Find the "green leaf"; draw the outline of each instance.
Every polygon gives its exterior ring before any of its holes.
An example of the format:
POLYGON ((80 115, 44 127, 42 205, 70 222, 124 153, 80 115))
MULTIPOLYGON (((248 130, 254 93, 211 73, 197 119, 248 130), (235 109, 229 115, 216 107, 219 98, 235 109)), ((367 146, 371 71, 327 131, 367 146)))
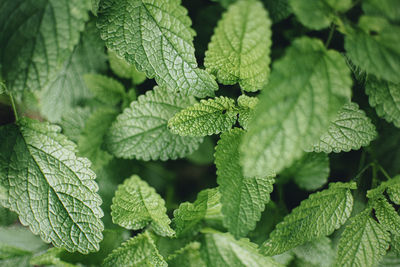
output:
POLYGON ((87 120, 90 116, 91 112, 89 107, 81 108, 83 107, 76 107, 64 113, 59 124, 61 126, 63 134, 76 143, 77 143, 80 137, 80 135, 84 128, 87 120))
MULTIPOLYGON (((0 207, 0 226, 6 226, 12 224, 16 222, 18 217, 17 216, 16 214, 8 209, 1 206, 0 207)), ((7 201, 5 200, 9 197, 7 196, 1 196, 1 192, 0 194, 0 203, 2 203, 2 201, 7 201)), ((6 191, 6 189, 3 190, 6 191)))
POLYGON ((155 245, 154 241, 148 232, 144 232, 125 242, 118 248, 113 251, 104 261, 102 266, 107 267, 168 267, 167 263, 159 253, 155 245))
POLYGON ((254 0, 241 0, 230 6, 227 12, 223 14, 222 19, 219 21, 205 55, 204 64, 207 70, 216 77, 219 82, 226 85, 230 85, 238 83, 243 90, 253 92, 261 89, 267 81, 270 71, 269 67, 270 61, 271 33, 271 22, 266 11, 261 2, 254 0))
POLYGON ((85 125, 80 134, 78 142, 78 155, 80 156, 89 158, 93 164, 93 168, 97 170, 102 166, 107 164, 112 158, 110 154, 102 149, 104 138, 109 128, 117 115, 117 112, 112 109, 104 108, 102 109, 98 109, 90 115, 85 123, 85 125))
POLYGON ((320 136, 319 140, 313 143, 314 144, 305 150, 310 151, 330 153, 332 152, 338 153, 343 151, 347 152, 351 150, 357 150, 364 146, 368 146, 372 140, 373 140, 378 136, 374 125, 366 115, 364 111, 360 109, 356 103, 347 103, 340 109, 335 118, 331 121, 328 129, 320 136))
POLYGON ((18 213, 22 225, 28 225, 34 234, 39 234, 44 241, 51 242, 57 247, 63 247, 70 251, 78 251, 82 253, 98 250, 102 235, 103 225, 100 219, 103 215, 101 208, 101 199, 97 193, 98 187, 94 180, 96 176, 94 172, 89 169, 90 163, 87 159, 75 157, 75 145, 64 136, 59 133, 61 128, 47 123, 41 123, 27 118, 23 118, 18 121, 18 125, 9 125, 0 127, 0 183, 7 188, 9 197, 8 202, 10 209, 18 213))
POLYGON ((270 17, 274 23, 276 23, 289 17, 292 12, 291 6, 289 4, 288 0, 263 0, 265 6, 268 11, 270 17))
POLYGON ((245 132, 240 129, 236 128, 228 132, 223 133, 216 147, 215 162, 217 169, 217 181, 221 195, 222 212, 224 216, 223 221, 224 225, 229 229, 229 232, 237 238, 246 236, 249 232, 255 228, 256 222, 260 220, 261 214, 265 208, 265 204, 270 201, 270 193, 272 192, 274 180, 272 177, 244 177, 242 173, 242 169, 239 163, 239 147, 242 137, 245 132))
POLYGON ((205 71, 198 68, 194 53, 193 38, 195 32, 190 28, 191 21, 187 14, 187 10, 182 6, 180 0, 106 0, 101 2, 98 21, 98 25, 101 31, 101 36, 106 41, 106 46, 128 62, 135 65, 139 71, 145 72, 148 77, 154 77, 159 85, 174 91, 178 91, 185 95, 193 95, 199 97, 213 96, 218 87, 213 78, 205 71))
POLYGON ((105 104, 113 106, 118 104, 122 100, 125 95, 125 89, 123 85, 118 81, 112 78, 103 75, 95 74, 87 74, 83 76, 86 85, 96 98, 105 104))
POLYGON ((201 257, 200 252, 200 248, 201 244, 197 242, 191 242, 184 247, 180 249, 173 254, 169 256, 167 260, 168 264, 168 266, 173 267, 205 267, 207 266, 201 257))
POLYGON ((110 65, 111 70, 118 76, 121 78, 132 79, 133 84, 139 84, 143 83, 146 79, 146 77, 145 73, 141 72, 138 71, 134 65, 131 65, 122 58, 118 57, 118 55, 110 50, 108 50, 108 57, 110 65))
POLYGON ((250 97, 246 95, 240 95, 237 100, 239 108, 239 114, 238 121, 240 125, 241 126, 245 129, 247 129, 249 123, 254 115, 254 109, 258 103, 259 102, 258 98, 254 97, 250 97))
POLYGON ((327 237, 323 237, 304 244, 300 246, 295 247, 292 251, 293 251, 297 258, 301 259, 306 265, 304 266, 331 267, 333 262, 335 258, 335 252, 332 246, 331 240, 327 237))
POLYGON ((305 153, 303 157, 293 163, 293 165, 286 169, 280 174, 284 180, 287 177, 292 178, 299 187, 303 189, 311 191, 319 188, 325 184, 328 180, 330 170, 329 165, 329 158, 327 154, 323 153, 305 153))
POLYGON ((277 225, 274 231, 270 234, 270 238, 264 243, 260 249, 263 254, 268 255, 275 255, 280 254, 292 248, 320 237, 330 235, 335 230, 345 223, 351 214, 353 203, 353 198, 349 189, 355 189, 355 183, 331 183, 328 189, 312 194, 297 207, 291 211, 291 213, 285 217, 283 221, 277 225))
POLYGON ((181 136, 203 136, 215 134, 229 130, 237 120, 237 111, 234 100, 223 96, 206 100, 202 100, 198 103, 183 110, 176 114, 169 120, 168 125, 169 130, 173 133, 178 134, 181 136))
POLYGON ((148 225, 159 235, 164 236, 173 236, 175 233, 169 225, 171 222, 166 213, 165 202, 157 193, 154 188, 150 186, 137 175, 134 175, 125 180, 123 184, 118 187, 112 202, 111 213, 114 223, 131 230, 138 230, 142 229, 148 225))
POLYGON ((400 205, 400 175, 398 175, 393 178, 387 181, 382 182, 379 186, 373 189, 367 191, 367 197, 370 199, 377 199, 381 198, 385 191, 386 191, 389 197, 395 204, 400 205))
POLYGON ((390 252, 385 255, 382 260, 379 264, 379 267, 395 267, 400 266, 400 257, 395 253, 390 251, 390 252))
POLYGON ((72 264, 62 260, 61 255, 64 251, 63 249, 59 248, 51 248, 42 254, 38 255, 34 257, 30 260, 30 264, 36 266, 41 266, 48 265, 60 267, 78 267, 78 265, 72 264))
POLYGON ((382 198, 375 201, 374 200, 374 204, 375 214, 378 219, 380 224, 388 231, 392 233, 394 235, 400 235, 400 217, 399 215, 391 204, 385 199, 382 198))
POLYGON ((47 248, 46 244, 41 241, 39 237, 33 235, 28 229, 21 227, 12 226, 10 227, 0 227, 0 265, 7 267, 24 267, 29 266, 29 260, 34 254, 47 248))
POLYGON ((301 23, 311 29, 320 30, 329 26, 336 16, 336 12, 344 12, 351 8, 352 4, 352 0, 316 0, 312 1, 304 0, 288 0, 291 6, 293 11, 301 23))
POLYGON ((383 118, 390 123, 392 122, 396 127, 400 128, 400 84, 397 84, 378 79, 370 75, 368 78, 366 86, 366 92, 369 97, 369 102, 371 106, 375 108, 378 115, 383 118))
POLYGON ((187 107, 196 103, 196 100, 192 97, 169 93, 166 89, 159 87, 155 87, 154 90, 148 92, 144 95, 139 96, 138 100, 131 103, 130 107, 125 109, 123 113, 119 115, 111 127, 109 134, 106 140, 110 150, 115 156, 126 158, 135 158, 145 160, 155 160, 159 159, 163 160, 180 158, 190 154, 197 149, 203 138, 185 137, 181 137, 170 132, 167 127, 168 120, 178 112, 187 107))
POLYGON ((197 233, 204 222, 204 221, 209 220, 215 219, 221 217, 221 207, 220 198, 221 196, 218 188, 204 190, 199 193, 195 202, 193 203, 186 202, 181 204, 178 209, 174 211, 174 216, 173 223, 175 227, 176 234, 178 237, 190 234, 197 233))
POLYGON ((257 246, 246 239, 236 240, 228 233, 220 233, 216 232, 214 233, 206 233, 204 236, 204 246, 202 246, 203 254, 207 264, 207 266, 213 267, 228 266, 233 267, 246 266, 250 267, 266 266, 270 267, 277 266, 282 266, 269 257, 264 256, 258 253, 257 246))
POLYGON ((349 57, 354 63, 367 72, 376 76, 395 83, 400 83, 400 77, 398 74, 400 71, 400 47, 396 44, 400 42, 400 26, 392 25, 384 19, 375 17, 362 16, 359 21, 358 28, 350 30, 345 37, 345 48, 349 57))
POLYGON ((386 251, 389 247, 390 236, 381 225, 376 222, 370 215, 371 210, 367 209, 351 219, 349 224, 346 227, 341 236, 338 247, 338 257, 336 261, 336 266, 344 267, 349 266, 376 266, 378 263, 386 253, 386 251))
POLYGON ((76 106, 82 101, 92 96, 84 81, 83 74, 93 72, 102 72, 106 70, 106 57, 104 51, 104 44, 100 38, 94 23, 88 23, 85 30, 81 35, 80 42, 75 46, 73 51, 65 61, 62 67, 44 88, 37 93, 40 100, 40 111, 47 119, 53 122, 59 122, 64 113, 76 106))
POLYGON ((351 92, 351 83, 350 72, 343 57, 338 52, 331 50, 327 51, 321 41, 304 37, 295 41, 286 52, 285 56, 274 64, 269 83, 261 94, 260 101, 255 110, 254 117, 249 126, 248 133, 244 136, 241 148, 241 161, 244 168, 244 173, 246 177, 272 175, 289 166, 302 155, 303 149, 315 142, 328 127, 330 121, 334 118, 341 107, 349 100, 351 92))
POLYGON ((84 23, 88 18, 89 2, 85 0, 69 0, 65 1, 53 0, 3 0, 0 6, 0 64, 7 67, 2 68, 2 78, 6 81, 9 91, 35 90, 42 88, 50 81, 60 68, 64 62, 72 52, 74 46, 79 42, 79 34, 84 28, 84 23))
POLYGON ((213 137, 206 137, 203 142, 197 150, 193 153, 187 156, 186 158, 190 161, 198 165, 204 165, 213 164, 214 160, 214 150, 215 144, 212 138, 213 137))
POLYGON ((387 18, 390 21, 394 23, 400 23, 400 2, 396 0, 365 0, 362 4, 362 8, 365 14, 371 16, 379 16, 387 18))
POLYGON ((164 236, 172 236, 176 233, 169 226, 171 222, 166 213, 165 202, 157 192, 137 175, 134 175, 125 180, 123 184, 118 187, 112 202, 111 213, 114 223, 131 230, 138 230, 142 229, 148 225, 159 235, 164 236))

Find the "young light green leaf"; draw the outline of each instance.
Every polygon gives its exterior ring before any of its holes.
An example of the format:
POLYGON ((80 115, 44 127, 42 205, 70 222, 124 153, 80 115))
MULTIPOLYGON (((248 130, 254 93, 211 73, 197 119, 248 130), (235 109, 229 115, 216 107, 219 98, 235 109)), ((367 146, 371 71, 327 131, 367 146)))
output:
POLYGON ((113 251, 104 261, 102 266, 107 267, 166 267, 169 265, 167 263, 159 253, 151 236, 148 232, 144 232, 125 242, 118 248, 113 251))
POLYGON ((376 266, 385 254, 389 246, 390 237, 388 232, 370 216, 371 210, 367 209, 357 215, 350 220, 350 224, 347 225, 341 236, 338 247, 338 255, 335 266, 341 267, 354 266, 362 266, 369 267, 376 266))
POLYGON ((183 136, 203 136, 215 134, 229 130, 236 121, 237 119, 237 110, 233 99, 222 96, 206 100, 202 100, 198 103, 183 110, 173 116, 168 122, 168 127, 171 132, 183 136))
POLYGON ((138 100, 131 103, 130 107, 125 109, 123 113, 119 115, 111 127, 106 140, 109 149, 115 156, 126 158, 135 158, 145 160, 155 160, 159 159, 163 160, 180 158, 190 154, 197 149, 203 138, 193 137, 181 137, 170 132, 167 127, 168 120, 178 112, 187 107, 197 102, 193 97, 185 96, 178 94, 172 94, 165 89, 160 87, 155 87, 154 90, 148 92, 144 95, 139 96, 138 100))
POLYGON ((110 50, 108 50, 108 57, 110 65, 111 70, 118 76, 121 78, 132 79, 133 84, 139 84, 143 83, 146 79, 146 77, 145 73, 141 72, 138 71, 134 65, 131 65, 122 58, 118 57, 118 55, 114 52, 110 50))
POLYGON ((348 10, 352 5, 352 0, 316 0, 312 1, 304 0, 288 0, 291 6, 293 11, 302 24, 312 29, 320 30, 329 26, 333 20, 335 16, 335 12, 344 12, 348 10))
POLYGON ((168 266, 173 267, 205 267, 207 266, 202 258, 201 259, 200 250, 201 244, 197 242, 190 242, 184 247, 180 249, 173 254, 168 257, 167 262, 168 262, 168 266))
POLYGON ((112 78, 103 75, 97 74, 85 74, 84 77, 85 84, 96 98, 106 104, 112 105, 116 105, 122 100, 125 95, 125 89, 123 85, 118 81, 112 78))
POLYGON ((8 204, 10 209, 18 213, 22 225, 28 225, 34 234, 39 234, 44 241, 51 242, 57 247, 63 247, 70 251, 77 251, 83 253, 98 250, 102 235, 103 225, 100 219, 103 215, 100 205, 102 201, 97 193, 98 187, 94 180, 96 176, 94 172, 89 169, 91 163, 85 158, 78 158, 75 154, 75 145, 64 136, 59 133, 61 128, 47 123, 41 123, 27 118, 23 118, 18 121, 18 125, 9 125, 0 127, 0 183, 8 189, 8 204))
POLYGON ((245 129, 247 129, 250 121, 254 115, 254 109, 258 103, 259 102, 258 98, 254 97, 250 97, 246 95, 240 95, 237 100, 239 108, 239 114, 238 121, 240 125, 241 126, 245 129))
POLYGON ((333 152, 338 153, 343 151, 347 152, 351 150, 357 150, 364 146, 368 146, 372 140, 373 140, 378 136, 374 125, 366 115, 364 111, 360 109, 356 103, 346 103, 339 111, 336 116, 336 118, 331 121, 329 127, 326 132, 322 134, 318 141, 305 150, 307 151, 322 152, 329 153, 333 152))
POLYGON ((375 214, 378 219, 380 224, 388 231, 392 233, 393 235, 397 235, 400 236, 400 217, 399 215, 391 204, 384 198, 380 198, 380 199, 374 201, 374 204, 375 214))
POLYGON ((112 109, 104 108, 102 109, 98 109, 90 115, 85 123, 85 125, 80 134, 78 142, 78 155, 80 156, 89 158, 93 164, 93 168, 96 170, 105 165, 112 159, 112 156, 107 152, 102 149, 104 138, 109 128, 117 115, 117 112, 112 109))
POLYGON ((264 8, 261 2, 254 0, 240 0, 230 6, 227 12, 223 14, 222 19, 220 20, 206 52, 204 63, 206 68, 211 74, 215 75, 218 81, 223 84, 230 85, 238 83, 244 91, 254 92, 261 89, 267 81, 270 71, 269 67, 270 59, 271 33, 271 22, 268 16, 268 12, 264 8))
POLYGON ((242 173, 242 169, 239 162, 239 146, 245 131, 238 128, 236 128, 228 132, 223 133, 216 147, 215 162, 217 169, 217 181, 221 195, 222 212, 224 216, 223 221, 224 225, 228 228, 230 233, 237 238, 243 237, 247 235, 249 231, 253 230, 260 219, 262 211, 265 209, 265 205, 270 199, 270 193, 272 192, 274 180, 272 177, 244 177, 242 173))
POLYGON ((359 21, 358 28, 354 29, 351 29, 345 37, 345 47, 347 54, 353 62, 368 73, 373 74, 380 78, 396 83, 400 83, 400 77, 398 74, 400 71, 400 47, 396 44, 400 42, 400 26, 393 25, 384 19, 384 18, 363 16, 359 21))
POLYGON ((320 238, 296 247, 292 250, 296 257, 302 260, 306 266, 331 267, 335 257, 335 252, 332 246, 331 240, 327 237, 320 238))
POLYGON ((54 247, 49 249, 45 252, 34 257, 30 260, 30 264, 36 266, 46 266, 51 265, 49 266, 66 267, 78 267, 78 265, 72 264, 62 260, 61 258, 61 254, 64 253, 64 250, 60 248, 54 248, 54 247))
POLYGON ((393 23, 397 23, 397 25, 400 21, 400 2, 396 0, 365 0, 362 4, 362 8, 365 14, 371 16, 379 16, 387 18, 387 19, 393 23))
POLYGON ((30 266, 29 263, 30 258, 36 253, 47 248, 46 244, 41 241, 39 237, 33 235, 28 229, 21 227, 12 226, 10 227, 0 227, 0 266, 10 267, 14 266, 21 267, 30 266))
POLYGON ((114 223, 119 225, 127 229, 135 230, 139 230, 149 225, 158 235, 165 236, 171 236, 175 234, 169 225, 171 222, 166 213, 165 202, 157 193, 154 188, 149 186, 145 181, 141 180, 139 176, 135 175, 125 180, 123 184, 119 186, 115 194, 111 208, 111 213, 114 223))
POLYGON ((234 267, 241 267, 245 266, 252 267, 275 267, 282 266, 273 260, 272 258, 261 255, 257 250, 257 246, 246 239, 237 240, 228 233, 220 233, 217 232, 213 233, 206 233, 204 236, 204 243, 202 247, 202 252, 208 266, 213 267, 227 266, 234 267))
POLYGON ((221 213, 220 192, 217 188, 203 190, 199 193, 195 202, 193 203, 186 202, 181 204, 178 209, 174 211, 174 216, 173 223, 175 226, 176 234, 178 237, 190 234, 197 233, 204 222, 204 221, 209 220, 218 219, 222 216, 221 213))
POLYGON ((84 28, 85 21, 88 19, 88 11, 90 7, 90 2, 86 0, 69 0, 65 1, 51 0, 47 1, 43 0, 36 1, 30 0, 4 0, 0 5, 0 64, 7 67, 2 68, 2 78, 6 81, 9 91, 35 90, 45 87, 46 83, 50 81, 60 68, 62 64, 72 52, 73 48, 79 41, 79 34, 84 28))
POLYGON ((400 83, 398 84, 393 83, 378 79, 370 75, 368 78, 366 86, 366 92, 369 97, 369 102, 371 106, 375 108, 378 115, 383 118, 390 123, 391 121, 396 127, 400 128, 400 83))
POLYGON ((319 40, 304 37, 295 41, 287 51, 284 57, 275 63, 267 86, 261 95, 260 101, 255 110, 254 117, 250 123, 248 133, 244 136, 241 151, 242 155, 241 160, 244 169, 244 173, 246 177, 271 175, 289 166, 302 155, 303 149, 315 142, 328 127, 330 121, 334 118, 341 107, 349 100, 351 92, 351 83, 350 72, 343 57, 338 52, 326 49, 319 40))
POLYGON ((88 23, 85 30, 81 35, 80 42, 75 46, 73 51, 64 63, 62 67, 50 82, 37 94, 40 101, 40 111, 47 119, 53 122, 59 122, 65 112, 76 106, 82 101, 93 96, 84 81, 83 74, 94 72, 102 72, 106 70, 106 56, 104 52, 104 44, 99 35, 94 23, 88 23))
POLYGON ((310 191, 318 189, 322 186, 327 182, 330 170, 329 165, 329 158, 327 154, 323 153, 305 153, 303 157, 293 163, 293 165, 283 171, 280 176, 284 179, 287 178, 292 178, 299 187, 310 191))
POLYGON ((192 42, 195 32, 190 28, 191 21, 187 14, 187 10, 181 6, 181 0, 106 0, 101 2, 98 21, 98 25, 101 31, 101 36, 105 41, 108 48, 114 51, 128 62, 135 65, 139 71, 145 72, 148 77, 154 77, 159 85, 174 91, 178 91, 185 95, 193 95, 199 97, 213 96, 218 87, 213 77, 203 70, 198 68, 194 52, 194 47, 192 42))
POLYGON ((353 203, 353 198, 349 189, 355 189, 355 183, 331 183, 328 189, 312 194, 297 207, 291 211, 291 213, 285 217, 283 221, 277 225, 274 231, 270 234, 270 238, 264 243, 260 249, 263 254, 268 255, 275 255, 280 254, 292 248, 320 237, 330 235, 335 230, 345 223, 351 214, 353 203))

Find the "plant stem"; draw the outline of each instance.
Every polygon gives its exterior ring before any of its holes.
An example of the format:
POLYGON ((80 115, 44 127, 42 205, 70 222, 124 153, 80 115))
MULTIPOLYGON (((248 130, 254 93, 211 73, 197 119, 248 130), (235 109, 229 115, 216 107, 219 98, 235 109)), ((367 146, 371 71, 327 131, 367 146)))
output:
POLYGON ((11 92, 9 92, 9 95, 12 107, 14 114, 15 119, 18 123, 19 119, 19 118, 15 103, 14 98, 11 92))
POLYGON ((335 24, 332 24, 330 30, 328 37, 328 38, 325 43, 325 46, 327 49, 332 39, 334 31, 335 31, 335 24))
POLYGON ((384 170, 382 166, 379 165, 379 169, 383 175, 384 175, 387 180, 390 180, 391 178, 388 173, 384 170))

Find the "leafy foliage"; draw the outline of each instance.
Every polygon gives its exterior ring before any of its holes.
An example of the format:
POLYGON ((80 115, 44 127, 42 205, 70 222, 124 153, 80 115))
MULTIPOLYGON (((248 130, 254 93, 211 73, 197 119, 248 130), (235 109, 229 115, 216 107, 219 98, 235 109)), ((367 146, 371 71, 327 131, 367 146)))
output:
POLYGON ((107 140, 108 147, 114 155, 125 158, 134 158, 148 160, 152 159, 154 160, 159 159, 163 160, 179 158, 191 153, 197 148, 202 139, 194 137, 181 137, 170 132, 167 128, 168 120, 181 110, 195 103, 195 98, 169 94, 166 89, 159 87, 155 87, 153 91, 149 91, 144 95, 140 96, 137 101, 132 102, 129 108, 125 109, 123 113, 119 115, 111 127, 107 140))
POLYGON ((320 237, 330 235, 336 229, 343 225, 349 217, 352 211, 353 199, 349 189, 355 189, 355 184, 331 183, 330 188, 310 195, 308 199, 305 200, 279 223, 271 234, 269 239, 262 245, 261 250, 263 254, 270 255, 280 254, 296 246, 320 237))
POLYGON ((301 156, 303 149, 321 135, 342 105, 349 99, 351 82, 347 66, 343 58, 335 51, 327 51, 319 40, 302 38, 295 41, 282 59, 275 63, 267 88, 265 88, 255 112, 255 116, 250 124, 248 132, 244 137, 241 148, 244 171, 245 176, 256 176, 271 175, 280 171, 285 167, 290 166, 293 161, 301 156))
POLYGON ((135 66, 128 63, 123 59, 118 57, 117 54, 109 50, 108 51, 108 57, 110 65, 110 67, 115 74, 122 78, 131 79, 134 84, 140 84, 146 80, 146 76, 144 73, 137 71, 136 67, 135 66))
POLYGON ((105 41, 108 48, 115 52, 129 63, 135 64, 139 71, 145 72, 148 77, 155 77, 158 84, 175 91, 179 91, 186 95, 193 95, 199 97, 212 96, 217 88, 215 81, 207 72, 198 68, 194 53, 192 41, 195 32, 190 28, 191 22, 186 10, 181 6, 179 0, 138 0, 130 1, 108 0, 101 2, 98 23, 102 37, 105 41), (125 31, 126 28, 133 29, 133 31, 125 31))
POLYGON ((269 74, 270 53, 271 39, 270 21, 267 13, 260 2, 255 0, 245 1, 242 0, 230 6, 228 10, 223 16, 219 23, 211 40, 205 59, 205 65, 208 71, 216 76, 218 81, 223 84, 234 84, 238 82, 243 90, 251 92, 259 90, 265 84, 269 74))
POLYGON ((212 99, 203 100, 199 103, 185 109, 176 114, 169 120, 168 125, 169 129, 174 133, 183 136, 205 136, 219 133, 230 129, 237 119, 237 111, 235 105, 234 100, 226 97, 220 97, 212 99))
POLYGON ((166 214, 166 209, 164 205, 164 200, 145 182, 141 180, 138 176, 134 175, 125 181, 123 185, 119 186, 115 194, 111 208, 112 210, 111 214, 113 218, 113 222, 122 226, 128 229, 139 230, 150 224, 153 230, 158 234, 162 236, 170 236, 174 234, 174 231, 169 227, 170 220, 166 214))
POLYGON ((222 210, 224 224, 236 238, 246 236, 249 231, 254 229, 256 222, 260 219, 261 213, 264 209, 266 204, 270 199, 270 195, 274 181, 273 177, 244 177, 242 173, 242 169, 239 162, 239 147, 241 139, 244 133, 241 129, 236 128, 228 132, 222 134, 217 146, 215 156, 215 162, 217 169, 217 182, 220 186, 222 210))

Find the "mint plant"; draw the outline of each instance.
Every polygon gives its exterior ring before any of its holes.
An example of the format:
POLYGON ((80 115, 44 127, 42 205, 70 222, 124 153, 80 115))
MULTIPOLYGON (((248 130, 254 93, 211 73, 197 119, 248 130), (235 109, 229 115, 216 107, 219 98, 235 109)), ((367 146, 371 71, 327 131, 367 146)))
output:
POLYGON ((1 0, 0 8, 0 266, 212 266, 400 266, 400 49, 400 2, 396 0, 214 0, 210 1, 152 0, 1 0))

